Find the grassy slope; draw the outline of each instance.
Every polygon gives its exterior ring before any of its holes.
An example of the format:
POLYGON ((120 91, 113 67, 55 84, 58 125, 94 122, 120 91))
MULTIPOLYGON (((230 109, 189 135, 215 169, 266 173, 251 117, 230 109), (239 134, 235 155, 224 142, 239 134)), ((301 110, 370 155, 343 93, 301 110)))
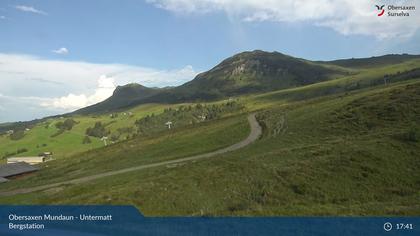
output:
POLYGON ((67 157, 103 146, 103 142, 97 138, 91 137, 92 143, 90 144, 82 144, 86 129, 93 126, 98 121, 110 125, 106 126, 114 133, 118 128, 129 127, 134 125, 135 120, 152 113, 157 114, 163 112, 163 109, 174 105, 154 104, 147 104, 128 110, 133 113, 133 116, 125 115, 120 112, 118 117, 113 119, 107 114, 96 116, 83 116, 77 115, 72 117, 75 121, 79 123, 74 126, 72 130, 67 131, 60 135, 55 137, 50 137, 58 131, 54 124, 63 120, 59 118, 51 119, 46 122, 51 124, 46 128, 46 123, 44 122, 38 124, 29 131, 26 132, 25 136, 21 139, 16 141, 12 140, 6 135, 0 135, 0 156, 7 152, 10 153, 16 152, 17 149, 25 148, 29 151, 12 156, 28 156, 37 155, 42 152, 46 151, 50 151, 54 153, 54 157, 59 159, 67 157), (48 144, 45 146, 41 145, 43 144, 48 144))
MULTIPOLYGON (((418 200, 420 196, 420 164, 417 156, 420 151, 420 143, 406 140, 406 135, 413 126, 419 128, 420 80, 416 79, 386 86, 345 90, 336 95, 324 92, 353 82, 349 77, 300 88, 281 91, 243 99, 250 109, 264 109, 258 117, 265 127, 264 137, 256 143, 241 150, 210 159, 176 166, 129 173, 97 180, 89 183, 0 199, 0 203, 78 203, 133 204, 149 215, 345 215, 418 215, 420 211, 418 200), (291 99, 285 93, 297 95, 291 99)), ((81 158, 75 157, 66 164, 56 164, 56 171, 43 170, 39 176, 15 181, 13 185, 2 185, 2 189, 49 182, 52 177, 67 178, 59 175, 64 171, 71 177, 80 176, 80 169, 84 174, 129 165, 134 159, 138 164, 162 154, 161 158, 177 158, 172 153, 185 154, 192 146, 201 147, 202 140, 196 140, 201 134, 184 138, 185 144, 195 141, 196 145, 182 146, 187 149, 178 150, 176 145, 167 150, 165 145, 140 146, 137 150, 149 158, 118 160, 120 151, 110 152, 102 150, 85 154, 81 158), (107 162, 98 159, 103 157, 111 160, 107 162)), ((414 68, 419 62, 408 62, 398 66, 390 66, 367 72, 351 78, 364 82, 379 78, 384 74, 414 68)), ((224 133, 223 143, 230 139, 230 133, 224 131, 230 124, 221 128, 220 132, 207 138, 212 140, 224 133)), ((238 116, 233 118, 219 121, 221 125, 228 121, 241 120, 238 116)), ((192 132, 206 133, 195 129, 188 129, 185 136, 192 132)), ((241 130, 239 125, 234 133, 241 130)))
POLYGON ((211 151, 228 146, 245 138, 249 132, 249 126, 244 115, 224 118, 214 122, 204 122, 190 127, 175 129, 150 136, 134 138, 126 142, 119 143, 102 148, 79 154, 70 158, 65 158, 45 163, 42 169, 33 176, 29 178, 24 178, 6 183, 1 185, 1 190, 46 184, 104 172, 112 170, 117 170, 134 166, 178 158, 202 153, 211 151))
MULTIPOLYGON (((78 123, 69 131, 67 131, 55 137, 50 137, 59 130, 55 127, 55 123, 62 121, 67 118, 58 118, 50 119, 45 122, 39 123, 30 130, 25 132, 25 136, 19 140, 11 140, 8 135, 0 135, 0 158, 6 153, 14 153, 19 149, 25 148, 29 150, 12 156, 33 156, 46 151, 50 151, 54 153, 54 158, 58 159, 70 157, 80 153, 102 147, 105 144, 98 138, 90 137, 92 143, 88 144, 82 144, 84 138, 86 129, 94 126, 95 122, 102 122, 111 132, 110 136, 115 133, 120 128, 134 127, 135 121, 148 115, 154 114, 157 115, 163 112, 167 108, 175 108, 181 106, 191 105, 185 102, 184 104, 149 104, 141 105, 126 111, 120 111, 117 118, 111 118, 109 113, 101 115, 93 115, 89 116, 79 115, 74 115, 70 117, 78 123), (49 128, 45 128, 47 123, 49 128), (132 116, 127 114, 131 112, 132 116)), ((124 132, 118 141, 124 141, 129 134, 124 132)), ((210 103, 208 104, 216 104, 225 102, 227 100, 210 103)), ((0 163, 6 161, 6 159, 0 160, 0 163)))
POLYGON ((420 59, 416 59, 397 64, 377 67, 373 69, 363 69, 355 70, 354 74, 327 81, 300 87, 276 91, 254 96, 250 96, 250 100, 248 101, 248 105, 256 109, 259 108, 265 108, 282 102, 285 103, 310 99, 323 96, 349 92, 355 90, 365 89, 368 90, 372 88, 373 84, 377 83, 382 84, 383 76, 388 74, 389 75, 396 74, 400 72, 408 71, 413 69, 420 68, 420 59))
MULTIPOLYGON (((74 116, 73 118, 79 123, 71 130, 53 138, 49 137, 57 131, 54 124, 60 120, 59 118, 48 120, 51 124, 47 130, 44 123, 35 126, 31 131, 27 132, 23 139, 16 141, 10 140, 8 136, 4 135, 0 135, 0 157, 7 153, 12 153, 19 149, 24 148, 28 149, 28 152, 21 153, 13 156, 21 156, 36 155, 41 152, 48 151, 55 153, 55 158, 68 157, 89 150, 101 147, 102 143, 99 139, 91 138, 92 144, 81 144, 87 128, 93 126, 95 122, 100 121, 104 123, 111 123, 107 126, 113 133, 119 128, 129 127, 133 125, 135 120, 152 113, 158 114, 162 112, 164 108, 176 106, 178 105, 153 104, 146 104, 131 109, 133 116, 124 115, 120 112, 118 118, 111 119, 108 114, 97 116, 74 116), (41 144, 48 144, 45 147, 41 144)), ((250 101, 246 101, 249 107, 253 109, 269 107, 280 102, 287 102, 312 98, 340 92, 345 92, 364 87, 369 87, 373 81, 381 80, 384 74, 393 74, 419 67, 420 59, 403 62, 404 63, 376 68, 374 70, 364 69, 354 70, 353 75, 337 79, 306 86, 272 92, 260 95, 256 98, 252 95, 250 101)), ((121 138, 122 141, 125 137, 126 133, 121 138)))
POLYGON ((419 215, 420 206, 417 200, 420 196, 420 163, 417 155, 420 149, 420 143, 406 141, 403 137, 410 127, 413 120, 420 120, 420 109, 412 105, 420 102, 420 84, 418 80, 371 91, 353 94, 337 99, 319 99, 289 106, 274 107, 260 115, 260 119, 267 127, 263 139, 243 150, 194 163, 188 163, 172 168, 157 168, 152 170, 135 172, 98 180, 77 186, 48 190, 43 192, 2 199, 4 203, 30 202, 34 203, 133 204, 149 215, 338 215, 419 215), (378 115, 392 107, 407 114, 403 122, 378 115), (352 117, 367 118, 375 123, 367 126, 362 122, 356 122, 352 117), (334 116, 345 116, 349 119, 336 120, 334 116), (284 126, 279 125, 282 121, 285 116, 284 126), (281 126, 280 132, 273 132, 281 126))

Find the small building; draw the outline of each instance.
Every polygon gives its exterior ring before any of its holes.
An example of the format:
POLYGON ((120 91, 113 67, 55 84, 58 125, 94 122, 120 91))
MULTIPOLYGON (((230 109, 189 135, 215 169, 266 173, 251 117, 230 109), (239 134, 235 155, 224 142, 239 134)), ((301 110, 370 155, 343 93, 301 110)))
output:
POLYGON ((17 162, 19 163, 14 163, 2 165, 0 165, 0 183, 6 182, 10 180, 8 178, 14 177, 25 174, 40 170, 38 168, 30 165, 24 162, 17 162))
POLYGON ((23 162, 28 164, 33 165, 45 162, 46 161, 46 157, 44 156, 34 156, 30 157, 11 157, 7 158, 7 164, 18 163, 23 162))

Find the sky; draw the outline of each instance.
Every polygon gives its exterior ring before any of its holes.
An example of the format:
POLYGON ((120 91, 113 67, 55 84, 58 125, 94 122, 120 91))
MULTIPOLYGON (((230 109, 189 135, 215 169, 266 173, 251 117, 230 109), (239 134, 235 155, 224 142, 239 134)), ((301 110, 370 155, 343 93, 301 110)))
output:
POLYGON ((393 53, 420 54, 420 10, 410 12, 410 17, 397 17, 379 16, 375 5, 412 5, 418 7, 420 1, 412 0, 243 0, 95 0, 84 1, 80 0, 67 1, 60 0, 0 0, 0 123, 27 120, 69 112, 101 101, 109 97, 117 86, 133 82, 152 87, 177 86, 194 78, 198 73, 212 68, 222 60, 239 52, 258 49, 269 51, 276 51, 297 57, 314 60, 329 60, 345 58, 378 56, 393 53))

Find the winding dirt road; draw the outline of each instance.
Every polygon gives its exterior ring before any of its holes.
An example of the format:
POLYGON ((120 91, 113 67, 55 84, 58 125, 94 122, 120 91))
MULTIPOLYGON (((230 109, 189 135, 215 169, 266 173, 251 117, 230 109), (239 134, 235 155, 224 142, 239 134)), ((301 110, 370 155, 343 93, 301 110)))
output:
POLYGON ((94 180, 101 178, 125 173, 135 171, 156 167, 168 165, 172 165, 184 162, 202 159, 237 150, 246 146, 250 144, 258 139, 262 133, 262 130, 255 117, 255 114, 250 114, 248 117, 248 121, 250 125, 251 131, 247 138, 237 143, 222 149, 207 153, 192 156, 178 159, 174 160, 166 161, 150 164, 146 164, 119 170, 111 171, 103 173, 79 178, 61 182, 33 187, 14 190, 4 192, 0 192, 0 196, 10 196, 14 195, 34 192, 48 189, 58 187, 62 185, 77 184, 86 182, 94 180))

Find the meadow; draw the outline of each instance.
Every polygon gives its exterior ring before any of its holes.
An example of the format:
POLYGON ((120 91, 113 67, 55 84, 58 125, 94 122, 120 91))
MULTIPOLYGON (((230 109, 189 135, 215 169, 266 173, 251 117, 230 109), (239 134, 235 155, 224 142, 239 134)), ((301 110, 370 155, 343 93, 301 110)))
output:
MULTIPOLYGON (((420 66, 420 61, 412 60, 398 64, 369 68, 357 69, 350 75, 315 84, 260 94, 235 97, 246 108, 210 121, 184 126, 170 130, 161 130, 123 140, 112 145, 98 148, 102 143, 98 140, 92 143, 92 150, 77 149, 77 153, 66 155, 44 164, 41 171, 1 185, 0 191, 36 186, 132 166, 179 158, 207 152, 231 145, 245 138, 249 131, 246 115, 254 111, 263 130, 263 136, 254 143, 239 150, 202 160, 132 172, 99 179, 86 183, 61 186, 37 192, 0 198, 1 204, 94 204, 135 205, 146 215, 234 216, 315 215, 374 215, 420 215, 420 160, 417 156, 420 152, 420 77, 404 75, 420 66), (391 79, 384 83, 384 77, 391 79)), ((165 108, 178 105, 142 105, 131 110, 135 117, 120 118, 109 126, 114 130, 135 123, 135 120, 150 114, 163 114, 165 108)), ((113 119, 108 114, 97 117, 73 117, 79 123, 73 128, 83 130, 97 121, 109 122, 113 119)))

